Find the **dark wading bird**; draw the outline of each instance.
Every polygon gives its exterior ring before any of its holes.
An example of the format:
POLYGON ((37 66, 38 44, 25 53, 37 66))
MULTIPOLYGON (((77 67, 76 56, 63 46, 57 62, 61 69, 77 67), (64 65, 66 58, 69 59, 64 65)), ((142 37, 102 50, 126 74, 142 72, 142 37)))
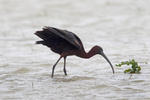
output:
POLYGON ((36 35, 42 39, 41 41, 36 41, 36 44, 41 44, 46 46, 50 48, 51 48, 52 51, 56 53, 60 54, 60 58, 57 61, 53 66, 52 70, 52 74, 51 77, 53 77, 54 73, 54 71, 55 67, 62 57, 63 59, 64 57, 64 66, 63 70, 65 75, 67 75, 66 68, 66 60, 67 56, 70 56, 75 55, 82 58, 89 58, 97 54, 99 54, 105 58, 107 60, 111 67, 114 74, 114 69, 111 63, 104 53, 102 48, 99 46, 95 46, 87 53, 86 53, 82 43, 80 39, 73 33, 69 31, 56 28, 52 27, 44 27, 43 30, 39 31, 36 31, 35 34, 36 35))

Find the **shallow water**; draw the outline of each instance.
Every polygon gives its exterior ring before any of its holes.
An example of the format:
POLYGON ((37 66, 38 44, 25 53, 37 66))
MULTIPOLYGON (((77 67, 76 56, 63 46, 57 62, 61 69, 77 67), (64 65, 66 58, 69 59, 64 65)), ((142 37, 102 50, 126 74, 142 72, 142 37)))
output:
POLYGON ((150 58, 150 27, 149 29, 150 23, 150 7, 149 5, 150 1, 146 0, 93 0, 95 1, 87 0, 82 1, 80 0, 73 1, 69 0, 28 0, 0 0, 0 76, 0 99, 3 100, 69 100, 91 100, 89 99, 98 100, 150 100, 150 66, 149 62, 150 58), (122 61, 132 59, 132 58, 139 62, 142 68, 141 73, 132 75, 123 73, 124 68, 118 68, 114 66, 116 73, 113 75, 109 65, 101 56, 97 55, 90 59, 86 60, 73 56, 67 58, 67 68, 68 76, 64 76, 63 69, 63 59, 58 65, 55 71, 55 75, 53 79, 51 77, 51 70, 52 66, 58 58, 60 56, 50 51, 47 47, 33 44, 40 39, 33 34, 36 30, 40 30, 43 26, 52 26, 69 30, 76 33, 80 37, 83 42, 84 46, 87 51, 94 45, 99 45, 103 47, 104 51, 113 64, 114 65, 122 61))

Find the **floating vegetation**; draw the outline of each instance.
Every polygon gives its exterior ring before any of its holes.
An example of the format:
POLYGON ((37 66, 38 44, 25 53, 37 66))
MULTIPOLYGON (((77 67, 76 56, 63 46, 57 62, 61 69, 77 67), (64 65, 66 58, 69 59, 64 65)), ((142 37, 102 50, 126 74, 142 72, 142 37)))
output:
POLYGON ((124 70, 124 73, 140 73, 141 69, 141 68, 138 64, 133 58, 132 60, 121 62, 120 64, 116 64, 117 67, 120 67, 124 65, 129 65, 127 66, 131 65, 131 68, 124 70))

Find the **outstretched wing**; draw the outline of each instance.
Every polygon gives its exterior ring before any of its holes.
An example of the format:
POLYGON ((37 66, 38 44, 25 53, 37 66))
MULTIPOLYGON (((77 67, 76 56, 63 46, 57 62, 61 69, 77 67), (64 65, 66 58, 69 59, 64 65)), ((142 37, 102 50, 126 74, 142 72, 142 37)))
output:
POLYGON ((65 30, 57 29, 59 28, 50 27, 46 27, 43 29, 47 29, 51 32, 52 32, 57 35, 64 39, 79 49, 83 48, 82 47, 82 43, 80 39, 73 33, 69 31, 65 30))
POLYGON ((35 34, 44 40, 42 41, 37 41, 37 44, 41 44, 46 45, 46 46, 51 47, 52 50, 55 49, 55 52, 60 53, 65 50, 71 50, 76 49, 81 50, 83 47, 81 40, 73 33, 66 30, 63 30, 51 27, 44 27, 42 31, 37 31, 35 34))

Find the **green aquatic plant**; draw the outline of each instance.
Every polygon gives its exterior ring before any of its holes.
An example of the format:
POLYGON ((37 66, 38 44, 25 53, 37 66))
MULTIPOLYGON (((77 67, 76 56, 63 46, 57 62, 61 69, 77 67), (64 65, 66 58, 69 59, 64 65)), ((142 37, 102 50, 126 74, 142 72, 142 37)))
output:
POLYGON ((132 60, 121 62, 120 64, 116 64, 117 67, 121 67, 123 65, 129 65, 127 66, 131 65, 131 68, 124 70, 124 73, 140 73, 141 69, 141 68, 138 64, 133 58, 132 60))

